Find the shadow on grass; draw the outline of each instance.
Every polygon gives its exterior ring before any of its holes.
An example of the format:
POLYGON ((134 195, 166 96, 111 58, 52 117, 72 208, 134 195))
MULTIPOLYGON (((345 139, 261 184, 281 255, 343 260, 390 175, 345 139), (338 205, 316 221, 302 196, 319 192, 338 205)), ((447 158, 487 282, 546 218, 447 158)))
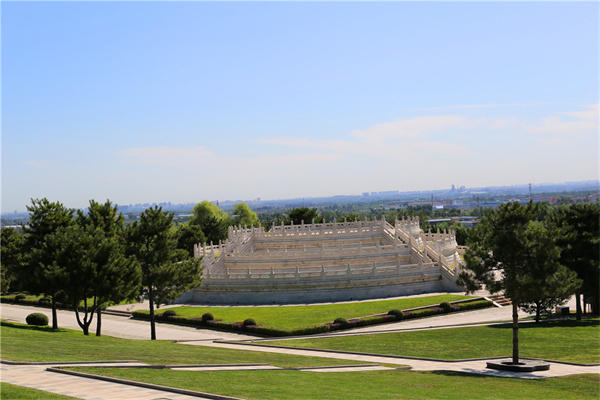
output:
POLYGON ((495 375, 485 374, 480 371, 476 370, 471 370, 474 372, 460 371, 449 371, 439 370, 437 371, 431 371, 433 374, 446 376, 451 377, 459 377, 482 378, 490 378, 513 379, 534 378, 538 381, 545 379, 533 374, 529 373, 520 373, 519 376, 509 376, 495 375))
POLYGON ((0 326, 5 326, 18 329, 31 330, 41 331, 46 332, 67 332, 67 330, 61 328, 55 329, 49 326, 37 326, 27 325, 0 320, 0 326))
MULTIPOLYGON (((523 323, 519 322, 519 329, 533 329, 537 328, 560 327, 585 327, 596 326, 600 325, 600 320, 596 316, 595 319, 583 319, 579 321, 575 320, 570 320, 544 321, 537 323, 533 322, 523 323)), ((493 325, 489 326, 490 328, 499 329, 512 329, 512 323, 505 323, 507 324, 493 325)))
POLYGON ((436 370, 434 371, 430 371, 430 373, 437 375, 441 375, 451 377, 465 377, 484 378, 488 378, 491 376, 479 373, 472 373, 460 371, 437 370, 436 370))

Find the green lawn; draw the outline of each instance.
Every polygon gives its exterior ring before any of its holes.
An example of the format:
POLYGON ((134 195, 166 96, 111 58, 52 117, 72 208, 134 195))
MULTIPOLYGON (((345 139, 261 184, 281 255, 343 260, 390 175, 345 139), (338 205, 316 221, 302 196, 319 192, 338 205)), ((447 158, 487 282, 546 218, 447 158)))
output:
POLYGON ((331 322, 340 316, 347 319, 375 314, 386 313, 392 309, 406 309, 438 304, 442 302, 446 302, 469 299, 473 297, 458 295, 439 295, 434 296, 389 300, 302 306, 277 306, 233 307, 195 307, 187 306, 172 308, 178 314, 189 318, 200 317, 205 313, 210 312, 215 318, 227 323, 241 322, 248 318, 252 318, 260 325, 270 328, 288 331, 321 325, 327 322, 331 322))
POLYGON ((76 399, 71 397, 38 390, 10 384, 4 382, 0 382, 0 398, 3 400, 37 400, 41 399, 48 400, 61 400, 76 399))
POLYGON ((177 344, 166 341, 154 341, 123 339, 105 336, 100 337, 84 335, 78 331, 63 329, 54 332, 49 328, 41 328, 2 321, 0 328, 2 359, 16 361, 52 361, 135 360, 155 364, 195 364, 266 363, 283 367, 338 365, 356 364, 357 362, 316 357, 308 357, 250 351, 246 351, 177 344))
POLYGON ((243 398, 250 400, 278 400, 327 399, 331 400, 396 399, 547 399, 597 399, 600 394, 600 374, 587 374, 539 380, 531 380, 491 377, 440 371, 432 372, 417 372, 398 370, 387 371, 335 372, 322 373, 297 371, 237 371, 201 372, 165 370, 97 368, 72 368, 86 372, 111 376, 200 391, 243 398))
MULTIPOLYGON (((356 336, 348 336, 313 339, 276 340, 264 342, 268 344, 384 354, 427 357, 432 358, 452 359, 506 356, 512 355, 512 328, 510 324, 488 326, 376 334, 356 336)), ((574 320, 521 324, 519 331, 520 354, 524 357, 528 357, 586 363, 600 363, 600 319, 595 319, 578 321, 574 320)))

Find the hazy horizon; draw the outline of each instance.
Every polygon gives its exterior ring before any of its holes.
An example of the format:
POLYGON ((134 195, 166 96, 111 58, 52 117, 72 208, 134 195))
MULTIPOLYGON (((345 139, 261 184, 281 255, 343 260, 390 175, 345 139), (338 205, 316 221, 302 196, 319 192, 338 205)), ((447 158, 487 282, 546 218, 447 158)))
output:
POLYGON ((24 209, 30 198, 49 197, 71 207, 85 207, 89 199, 109 199, 118 204, 162 202, 188 203, 203 199, 288 199, 393 190, 408 191, 456 186, 479 187, 532 183, 598 180, 598 107, 599 3, 370 3, 62 2, 2 3, 2 213, 24 209))

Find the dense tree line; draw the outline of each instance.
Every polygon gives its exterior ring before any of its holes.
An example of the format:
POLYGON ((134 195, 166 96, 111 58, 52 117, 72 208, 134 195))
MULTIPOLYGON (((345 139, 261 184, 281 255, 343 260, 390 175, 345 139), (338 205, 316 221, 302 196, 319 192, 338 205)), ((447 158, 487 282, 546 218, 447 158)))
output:
MULTIPOLYGON (((84 334, 88 335, 90 326, 97 313, 97 324, 96 335, 101 335, 101 310, 110 304, 133 299, 143 294, 149 299, 151 316, 155 305, 165 304, 174 299, 184 291, 199 284, 200 276, 200 260, 190 257, 187 251, 177 248, 177 241, 172 229, 173 215, 156 206, 143 212, 139 221, 125 228, 122 215, 110 201, 101 204, 91 200, 86 212, 67 209, 61 202, 51 202, 45 199, 33 199, 27 208, 30 213, 29 224, 20 232, 11 228, 3 228, 1 238, 3 291, 11 289, 47 296, 52 309, 52 328, 58 329, 57 308, 59 303, 71 305, 76 314, 76 319, 84 334)), ((151 327, 151 338, 156 339, 153 317, 151 327)))

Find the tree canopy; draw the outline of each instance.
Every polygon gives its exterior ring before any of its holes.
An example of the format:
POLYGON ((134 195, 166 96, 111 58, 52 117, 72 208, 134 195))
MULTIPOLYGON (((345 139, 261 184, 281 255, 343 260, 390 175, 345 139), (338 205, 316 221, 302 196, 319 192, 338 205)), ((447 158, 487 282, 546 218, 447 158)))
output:
POLYGON ((181 252, 176 249, 174 237, 170 234, 170 229, 173 219, 173 214, 163 211, 161 207, 153 207, 145 210, 140 216, 140 220, 135 222, 127 229, 128 252, 141 264, 143 293, 149 298, 149 306, 151 326, 151 339, 156 340, 155 319, 155 307, 173 300, 184 291, 199 285, 200 279, 200 260, 193 258, 184 258, 181 252))
POLYGON ((465 255, 466 264, 457 281, 469 291, 475 291, 482 283, 492 294, 501 291, 512 301, 513 313, 513 363, 517 363, 519 358, 518 343, 518 307, 546 297, 560 297, 564 293, 549 293, 556 285, 543 285, 547 277, 552 282, 561 277, 572 281, 574 277, 558 263, 560 251, 556 244, 556 234, 539 221, 544 215, 540 206, 531 202, 524 206, 517 202, 502 204, 495 212, 486 214, 476 232, 481 236, 472 241, 465 255))
POLYGON ((233 211, 233 221, 234 225, 240 225, 250 227, 255 226, 259 226, 260 222, 258 217, 256 213, 250 209, 250 207, 246 203, 243 202, 235 204, 233 211))
POLYGON ((48 237, 74 224, 73 211, 66 208, 59 202, 51 202, 45 198, 42 199, 32 199, 32 204, 26 207, 30 213, 29 224, 25 228, 26 240, 25 247, 29 255, 28 260, 19 276, 31 292, 47 295, 51 297, 52 313, 52 327, 57 330, 58 326, 56 311, 56 303, 63 293, 66 270, 58 263, 56 250, 48 244, 48 237))
POLYGON ((303 222, 306 224, 310 224, 313 222, 318 223, 323 221, 323 217, 319 213, 319 211, 315 208, 300 207, 289 210, 287 213, 290 221, 297 225, 301 224, 303 222))
POLYGON ((215 204, 208 201, 203 201, 195 206, 192 211, 192 216, 190 217, 189 224, 199 226, 205 236, 207 241, 216 243, 227 238, 227 229, 231 222, 229 215, 215 204))
POLYGON ((592 313, 600 313, 600 271, 599 257, 600 241, 600 204, 578 204, 557 208, 550 218, 553 223, 557 225, 560 233, 558 243, 562 250, 560 258, 561 263, 577 273, 578 277, 582 280, 582 287, 576 292, 577 308, 577 318, 581 319, 581 310, 580 299, 582 293, 592 306, 592 313))

